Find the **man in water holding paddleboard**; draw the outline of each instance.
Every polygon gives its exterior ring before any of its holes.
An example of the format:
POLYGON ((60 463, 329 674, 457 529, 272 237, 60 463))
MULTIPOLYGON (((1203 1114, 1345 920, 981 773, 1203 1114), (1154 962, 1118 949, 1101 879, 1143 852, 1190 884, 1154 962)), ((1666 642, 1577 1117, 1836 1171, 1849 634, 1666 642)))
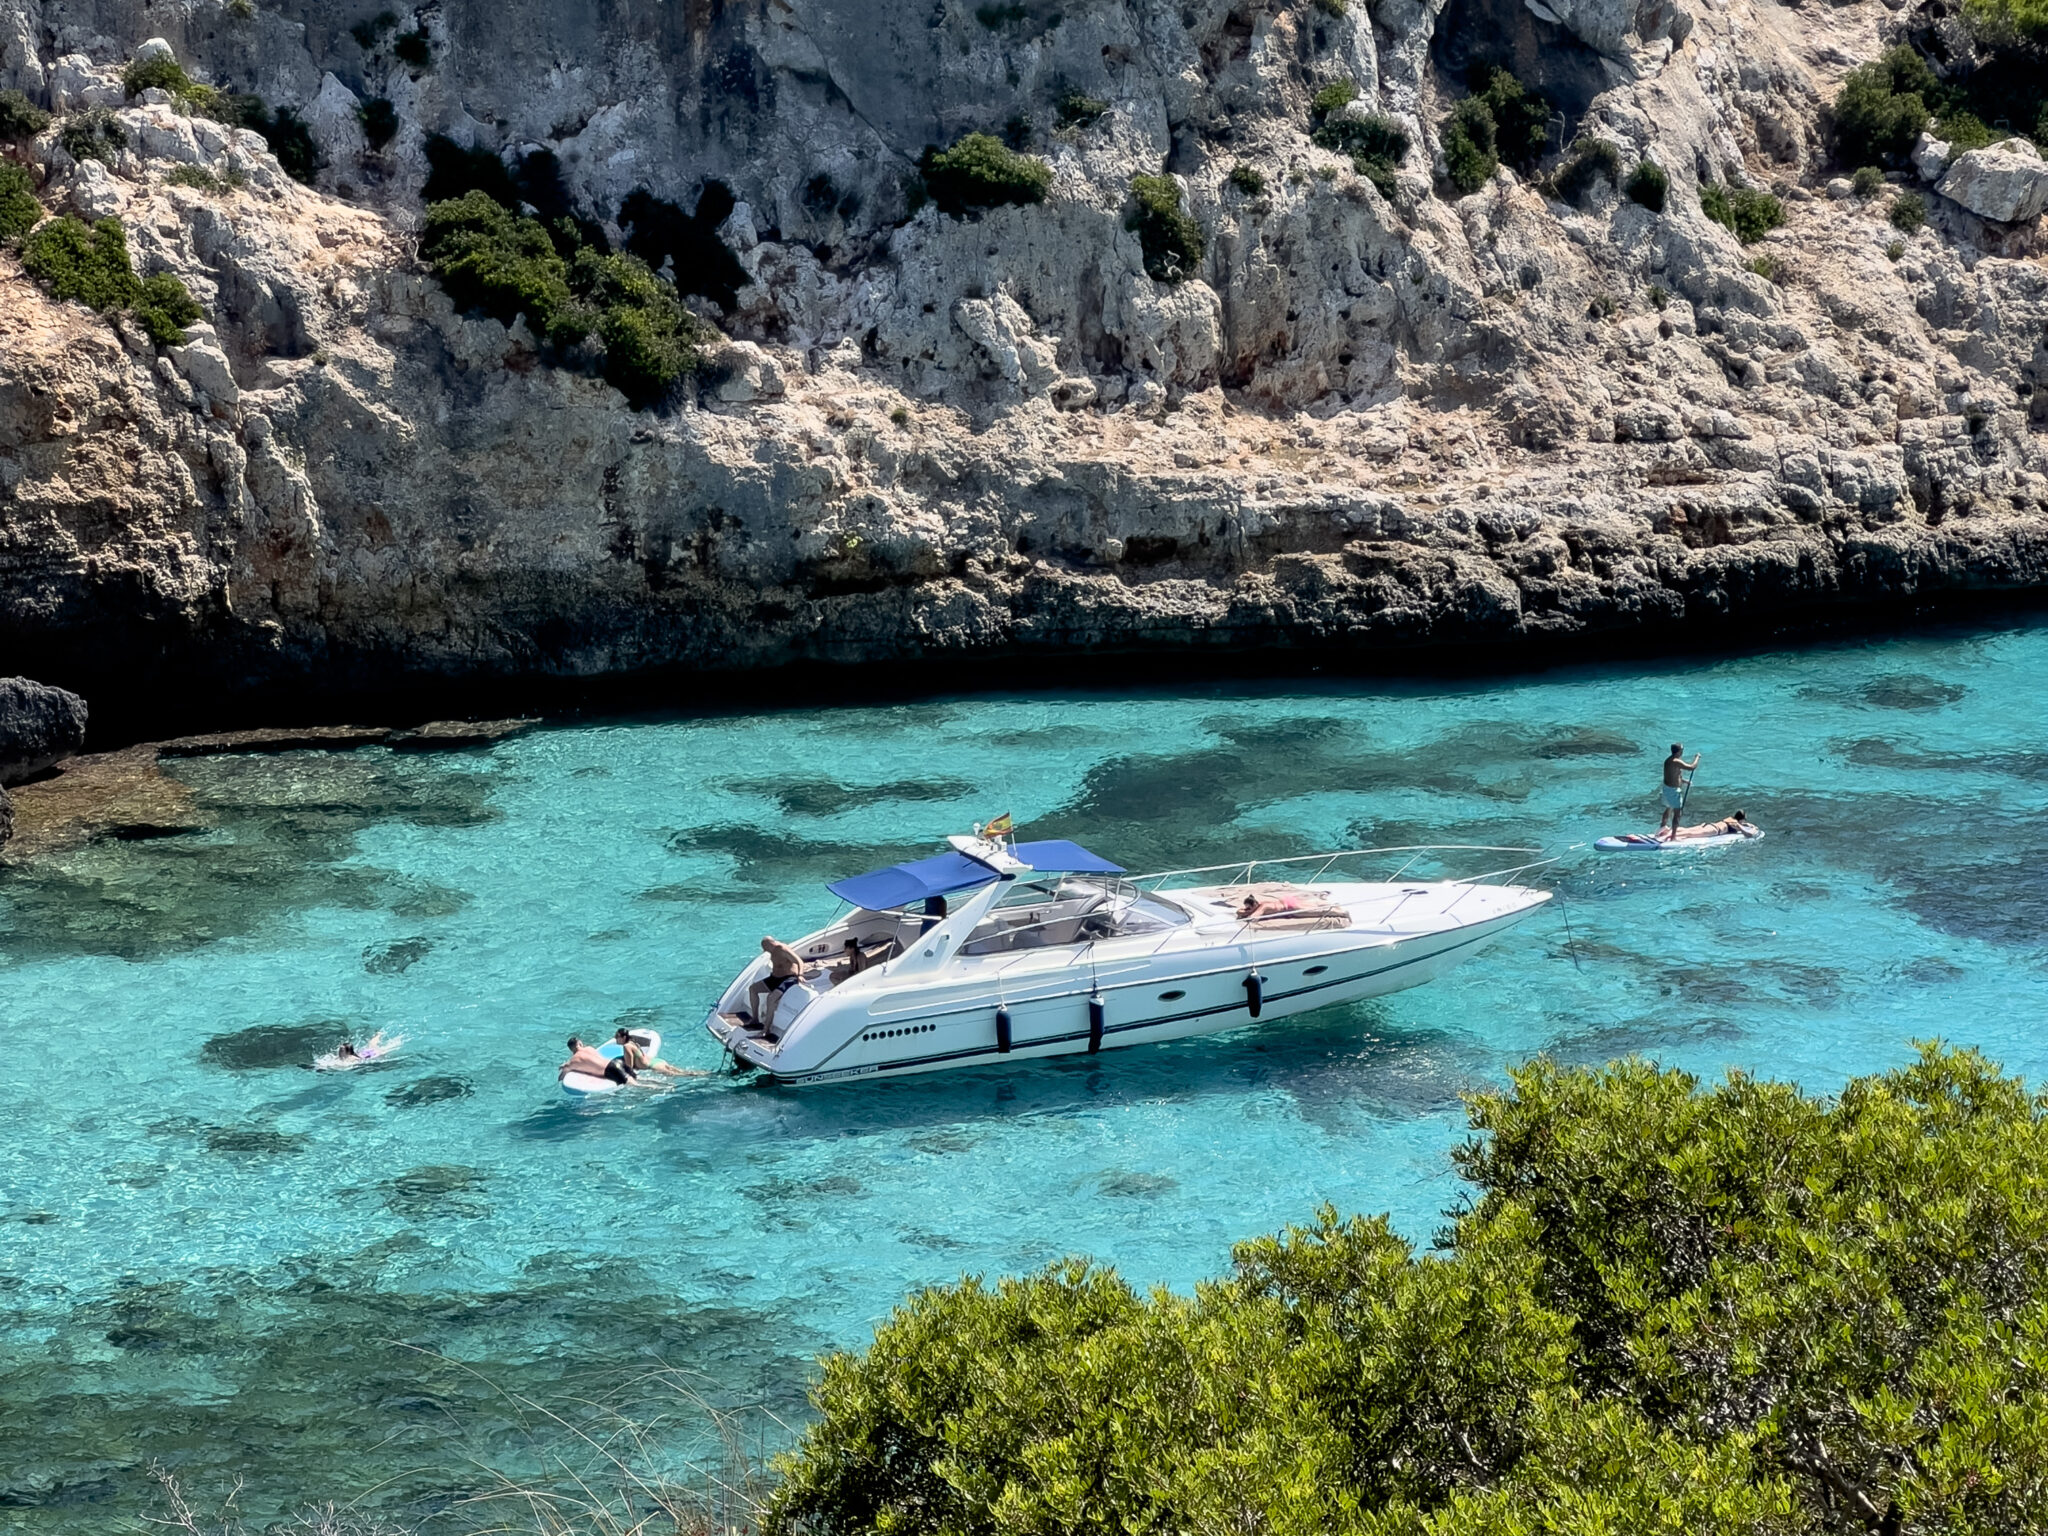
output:
POLYGON ((1657 831, 1660 838, 1664 837, 1667 818, 1673 837, 1677 835, 1686 785, 1686 775, 1697 769, 1700 759, 1697 753, 1691 762, 1684 762, 1682 744, 1673 742, 1669 755, 1663 762, 1663 783, 1661 793, 1663 806, 1657 831))

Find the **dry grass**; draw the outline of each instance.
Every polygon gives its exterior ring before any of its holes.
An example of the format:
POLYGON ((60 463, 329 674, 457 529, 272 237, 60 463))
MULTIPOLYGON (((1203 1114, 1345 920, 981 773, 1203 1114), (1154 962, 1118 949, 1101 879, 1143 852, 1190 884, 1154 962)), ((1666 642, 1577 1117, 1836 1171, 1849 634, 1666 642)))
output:
MULTIPOLYGON (((658 1536, 751 1536, 768 1493, 766 1430, 784 1428, 766 1413, 742 1414, 714 1407, 685 1373, 663 1365, 625 1382, 604 1399, 570 1397, 551 1404, 506 1391, 499 1394, 534 1449, 539 1474, 514 1477, 480 1460, 461 1468, 474 1490, 410 1525, 357 1508, 380 1490, 364 1490, 355 1504, 307 1506, 285 1523, 265 1525, 261 1536, 658 1536), (662 1443, 709 1426, 718 1448, 705 1462, 676 1464, 662 1443)), ((145 1517, 148 1525, 183 1536, 252 1536, 238 1507, 239 1482, 214 1511, 202 1515, 167 1468, 152 1466, 163 1513, 145 1517)))

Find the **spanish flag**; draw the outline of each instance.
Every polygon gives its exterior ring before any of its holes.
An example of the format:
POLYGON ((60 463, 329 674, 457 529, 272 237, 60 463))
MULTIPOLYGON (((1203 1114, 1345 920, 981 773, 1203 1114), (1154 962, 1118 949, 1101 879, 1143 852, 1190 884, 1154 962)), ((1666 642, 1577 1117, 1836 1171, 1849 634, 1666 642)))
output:
POLYGON ((1012 834, 1014 830, 1014 821, 1011 813, 1005 812, 982 827, 982 836, 993 838, 1012 834))

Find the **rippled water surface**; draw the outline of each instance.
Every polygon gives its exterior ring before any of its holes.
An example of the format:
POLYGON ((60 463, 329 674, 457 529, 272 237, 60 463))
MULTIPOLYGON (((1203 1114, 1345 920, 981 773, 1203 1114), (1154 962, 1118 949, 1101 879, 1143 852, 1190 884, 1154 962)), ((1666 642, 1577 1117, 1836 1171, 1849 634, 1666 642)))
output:
MULTIPOLYGON (((257 1517, 308 1498, 355 1498, 418 1512, 477 1480, 475 1462, 519 1470, 532 1448, 509 1398, 625 1392, 654 1363, 699 1374, 713 1397, 798 1416, 809 1358, 862 1340, 906 1289, 971 1271, 1015 1271, 1080 1251, 1177 1287, 1222 1269, 1230 1242, 1334 1203, 1393 1214, 1419 1240, 1457 1198, 1458 1095, 1539 1050, 1587 1062, 1635 1051, 1709 1075, 1735 1065, 1821 1089, 1903 1058, 1910 1038, 1942 1033, 2047 1079, 2048 626, 2032 624, 1702 662, 1564 672, 1499 683, 1271 683, 573 726, 442 758, 367 751, 173 762, 213 825, 206 832, 96 846, 0 875, 0 1014, 16 1080, 0 1122, 0 1529, 106 1530, 144 1505, 143 1467, 158 1459, 204 1491, 242 1473, 257 1517), (1004 808, 1032 835, 1069 835, 1137 869, 1363 844, 1533 841, 1559 853, 1560 904, 1442 983, 1254 1031, 1047 1065, 786 1093, 712 1076, 657 1096, 568 1104, 553 1082, 562 1036, 651 1022, 678 1064, 716 1067, 701 1011, 765 932, 800 933, 833 912, 821 881, 913 853, 1004 808), (1705 814, 1745 807, 1771 834, 1760 844, 1662 861, 1585 852, 1594 835, 1653 824, 1658 755, 1675 735, 1706 752, 1694 806, 1705 814), (343 1076, 305 1070, 314 1054, 379 1027, 408 1037, 395 1060, 343 1076)), ((696 1431, 680 1419, 654 1447, 680 1450, 696 1431)))

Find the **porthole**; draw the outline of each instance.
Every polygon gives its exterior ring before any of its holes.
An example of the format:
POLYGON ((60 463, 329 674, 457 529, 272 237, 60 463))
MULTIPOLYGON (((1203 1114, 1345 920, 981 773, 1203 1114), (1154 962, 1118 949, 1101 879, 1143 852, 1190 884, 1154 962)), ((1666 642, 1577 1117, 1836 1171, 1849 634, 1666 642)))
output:
POLYGON ((1159 1000, 1165 1002, 1178 1001, 1186 996, 1185 990, 1170 990, 1160 994, 1159 1000))
POLYGON ((1305 969, 1303 973, 1306 976, 1312 976, 1320 974, 1327 970, 1329 966, 1320 964, 1305 969))

